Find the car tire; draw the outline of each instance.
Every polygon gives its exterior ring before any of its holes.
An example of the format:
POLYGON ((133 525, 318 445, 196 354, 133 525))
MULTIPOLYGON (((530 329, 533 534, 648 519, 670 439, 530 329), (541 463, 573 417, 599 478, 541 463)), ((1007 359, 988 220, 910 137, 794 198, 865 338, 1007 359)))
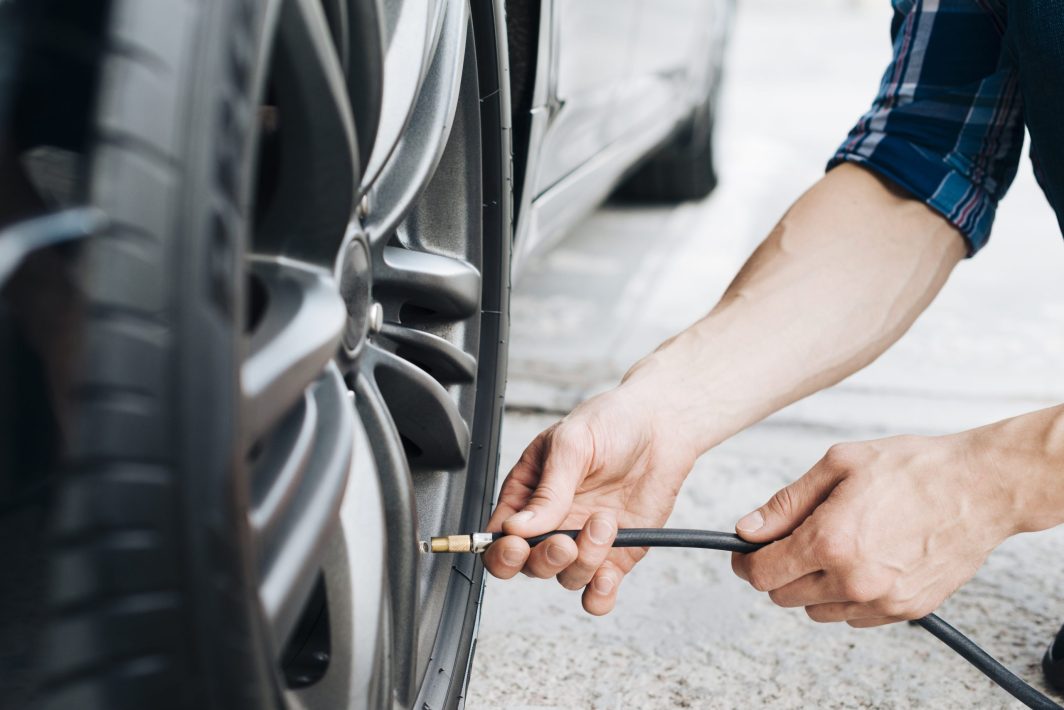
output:
MULTIPOLYGON (((304 268, 315 288, 336 286, 342 297, 321 313, 347 323, 317 350, 340 349, 297 397, 297 404, 263 424, 265 444, 246 434, 271 401, 249 407, 247 366, 260 325, 249 313, 268 310, 284 300, 255 290, 255 231, 269 218, 252 209, 261 190, 260 102, 278 4, 254 0, 113 0, 104 43, 89 178, 90 204, 106 217, 106 228, 83 243, 78 260, 80 326, 71 355, 74 371, 64 406, 69 432, 51 510, 47 622, 40 647, 41 707, 59 709, 364 707, 457 707, 467 682, 483 583, 483 566, 477 559, 441 560, 428 573, 414 546, 423 518, 413 486, 461 465, 436 519, 478 530, 487 520, 493 495, 505 378, 510 239, 509 108, 499 77, 506 74, 495 36, 497 5, 448 3, 469 26, 456 125, 472 142, 455 160, 480 160, 468 232, 483 240, 454 255, 416 238, 417 225, 374 236, 370 225, 336 237, 367 273, 377 264, 372 239, 460 270, 465 282, 477 271, 476 301, 462 321, 426 311, 427 300, 405 314, 401 281, 378 282, 348 299, 344 264, 333 274, 304 268), (312 403, 324 423, 322 478, 292 493, 292 505, 316 520, 345 515, 362 445, 377 471, 359 478, 359 525, 375 519, 387 532, 387 539, 353 539, 346 527, 312 528, 314 558, 342 559, 339 586, 318 566, 292 583, 302 606, 288 617, 284 640, 272 636, 264 589, 266 546, 249 523, 261 499, 254 476, 291 421, 305 426, 312 403), (427 402, 463 418, 469 436, 464 458, 418 467, 418 432, 435 421, 420 408, 427 402), (330 614, 341 632, 356 623, 373 653, 339 663, 337 631, 321 627, 330 614), (470 362, 476 378, 454 385, 425 352, 470 362), (417 634, 410 602, 433 597, 433 627, 417 634), (357 608, 362 584, 380 588, 381 603, 370 612, 357 608), (382 325, 360 311, 375 299, 385 302, 382 325), (458 329, 472 354, 441 341, 458 329), (317 687, 330 662, 338 667, 333 685, 317 687), (347 564, 362 545, 368 562, 358 570, 347 564), (379 371, 359 364, 366 351, 380 360, 379 371), (323 632, 326 651, 306 652, 323 632), (453 407, 441 397, 459 391, 453 407), (357 344, 343 340, 353 326, 357 344)), ((304 215, 310 221, 348 220, 357 203, 355 176, 328 175, 353 196, 349 210, 304 215)), ((423 298, 455 291, 444 269, 415 284, 423 298)), ((299 147, 329 162, 330 145, 299 147)), ((283 251, 264 269, 285 269, 291 254, 283 251)), ((323 143, 344 126, 313 127, 323 143)), ((430 182, 418 199, 439 201, 430 182)), ((425 222, 432 206, 410 208, 425 222)), ((436 162, 449 163, 449 138, 436 162)), ((296 296, 292 308, 305 304, 311 291, 296 296)))
POLYGON ((707 99, 693 113, 678 130, 672 139, 644 162, 616 191, 616 197, 623 202, 636 203, 670 203, 701 199, 709 195, 717 185, 713 148, 714 119, 713 100, 707 99))

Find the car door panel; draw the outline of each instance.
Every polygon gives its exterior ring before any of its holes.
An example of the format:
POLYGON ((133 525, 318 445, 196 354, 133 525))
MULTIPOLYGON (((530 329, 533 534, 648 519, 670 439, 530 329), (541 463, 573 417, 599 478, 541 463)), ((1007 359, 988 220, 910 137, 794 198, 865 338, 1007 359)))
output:
POLYGON ((533 189, 539 194, 598 153, 618 133, 612 122, 617 96, 617 88, 626 78, 627 65, 626 58, 635 39, 635 11, 639 0, 552 0, 549 16, 552 33, 549 88, 546 108, 549 114, 541 162, 533 189))

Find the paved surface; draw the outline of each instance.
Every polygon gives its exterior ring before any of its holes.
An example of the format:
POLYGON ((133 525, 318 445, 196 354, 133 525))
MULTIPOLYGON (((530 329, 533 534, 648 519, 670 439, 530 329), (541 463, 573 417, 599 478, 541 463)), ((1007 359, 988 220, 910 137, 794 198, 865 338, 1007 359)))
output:
MULTIPOLYGON (((633 360, 703 313, 723 289, 733 272, 792 200, 821 173, 823 162, 870 99, 888 55, 888 4, 743 0, 734 38, 724 114, 720 122, 721 187, 707 202, 660 210, 601 209, 559 249, 531 264, 514 291, 511 372, 502 466, 509 467, 531 437, 588 395, 612 384, 633 360)), ((866 631, 812 624, 801 610, 781 610, 732 576, 725 553, 655 550, 624 583, 615 614, 598 620, 581 612, 577 595, 548 580, 489 581, 467 708, 478 710, 501 708, 1008 707, 1007 696, 917 628, 901 625, 866 631)), ((888 434, 950 432, 1064 400, 1064 245, 1026 165, 1002 208, 991 244, 977 259, 962 265, 939 299, 898 346, 857 377, 789 408, 701 458, 669 523, 674 526, 731 529, 736 518, 805 470, 833 443, 888 434)), ((1064 576, 1060 563, 1064 529, 1011 540, 996 552, 975 579, 944 605, 941 613, 1026 677, 1041 682, 1038 663, 1048 639, 1064 619, 1064 576)))

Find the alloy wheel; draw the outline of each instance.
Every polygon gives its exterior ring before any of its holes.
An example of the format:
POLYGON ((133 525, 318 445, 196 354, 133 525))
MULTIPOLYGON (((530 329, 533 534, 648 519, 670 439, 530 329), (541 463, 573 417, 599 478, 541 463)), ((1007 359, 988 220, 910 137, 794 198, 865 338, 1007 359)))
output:
POLYGON ((461 629, 480 593, 480 570, 469 563, 418 554, 418 535, 483 522, 492 490, 498 417, 496 388, 504 362, 501 334, 509 227, 503 216, 497 101, 493 127, 484 125, 473 22, 466 2, 444 2, 426 17, 434 36, 432 53, 394 147, 371 142, 389 132, 359 130, 359 78, 368 74, 351 61, 355 14, 342 0, 287 0, 282 2, 262 96, 255 215, 247 252, 246 357, 240 369, 243 395, 240 455, 245 458, 248 521, 267 645, 281 669, 279 683, 290 707, 421 705, 452 692, 426 681, 430 659, 450 675, 447 658, 460 659, 461 629), (361 174, 377 160, 377 174, 361 174))

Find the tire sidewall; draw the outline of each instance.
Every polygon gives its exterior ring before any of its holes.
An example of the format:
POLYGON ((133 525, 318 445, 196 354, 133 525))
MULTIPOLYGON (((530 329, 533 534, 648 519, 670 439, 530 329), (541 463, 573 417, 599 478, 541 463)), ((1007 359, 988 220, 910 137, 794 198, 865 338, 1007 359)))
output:
POLYGON ((193 657, 202 668, 203 687, 212 708, 283 708, 274 657, 268 653, 263 614, 257 595, 255 565, 247 520, 249 486, 242 443, 240 364, 247 356, 242 324, 245 302, 244 256, 248 249, 257 126, 257 105, 272 47, 267 45, 266 26, 277 18, 266 16, 266 8, 278 5, 254 0, 212 0, 201 5, 201 19, 190 48, 188 84, 182 94, 191 98, 183 136, 187 175, 174 234, 175 261, 180 271, 176 290, 179 333, 176 362, 179 387, 176 397, 183 427, 179 434, 180 476, 183 487, 186 580, 192 626, 193 657))

